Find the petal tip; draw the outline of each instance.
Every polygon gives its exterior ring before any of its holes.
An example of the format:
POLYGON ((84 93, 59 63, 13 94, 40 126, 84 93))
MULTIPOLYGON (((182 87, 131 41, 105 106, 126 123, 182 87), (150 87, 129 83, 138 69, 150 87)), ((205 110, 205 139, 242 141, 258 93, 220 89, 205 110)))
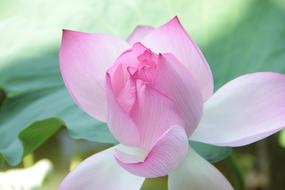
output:
POLYGON ((177 25, 182 26, 181 22, 178 16, 177 15, 175 16, 168 22, 165 24, 179 24, 177 25))

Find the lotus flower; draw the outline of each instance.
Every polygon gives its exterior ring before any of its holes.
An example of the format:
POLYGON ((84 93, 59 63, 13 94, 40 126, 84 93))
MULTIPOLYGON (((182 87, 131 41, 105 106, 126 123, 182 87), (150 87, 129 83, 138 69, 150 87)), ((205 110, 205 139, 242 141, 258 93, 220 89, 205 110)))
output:
POLYGON ((280 74, 267 72, 250 74, 239 77, 227 83, 213 94, 213 78, 209 65, 201 52, 182 26, 177 17, 158 28, 146 26, 138 26, 126 41, 113 36, 100 34, 93 34, 64 30, 60 55, 60 68, 65 84, 75 103, 90 116, 107 123, 110 131, 120 144, 92 156, 84 161, 64 179, 58 190, 136 190, 140 189, 145 179, 168 175, 168 185, 170 190, 229 190, 233 188, 224 176, 213 166, 197 154, 193 148, 189 147, 189 140, 221 146, 228 146, 233 147, 246 145, 264 138, 282 129, 285 125, 285 76, 280 74))

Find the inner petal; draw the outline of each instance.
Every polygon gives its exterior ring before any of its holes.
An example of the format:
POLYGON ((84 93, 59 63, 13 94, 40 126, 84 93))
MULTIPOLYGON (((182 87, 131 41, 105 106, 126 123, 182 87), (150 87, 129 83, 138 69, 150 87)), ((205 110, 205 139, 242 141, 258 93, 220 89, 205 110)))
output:
POLYGON ((118 95, 124 87, 126 83, 130 78, 132 72, 136 72, 136 70, 139 64, 138 56, 142 54, 146 49, 146 48, 141 45, 137 44, 135 44, 132 49, 130 49, 126 51, 118 57, 114 64, 107 72, 110 75, 114 93, 115 93, 115 96, 119 96, 118 95))
POLYGON ((136 126, 139 132, 140 138, 140 146, 143 148, 147 149, 147 150, 151 148, 160 136, 172 126, 175 125, 184 126, 184 122, 176 112, 176 108, 174 104, 170 99, 149 86, 141 81, 139 79, 136 83, 136 101, 130 114, 130 115, 136 126))
POLYGON ((140 63, 138 66, 137 71, 133 76, 136 78, 134 79, 139 79, 143 81, 148 84, 151 84, 152 82, 155 78, 158 68, 157 69, 158 56, 150 51, 149 49, 146 49, 142 55, 138 56, 138 59, 140 63))
POLYGON ((135 82, 131 79, 127 81, 125 85, 120 92, 117 97, 117 100, 120 105, 124 110, 125 112, 129 114, 136 100, 136 91, 135 82))
POLYGON ((140 43, 136 43, 133 48, 123 53, 117 60, 114 66, 110 70, 112 77, 112 83, 115 89, 114 88, 115 95, 119 104, 123 108, 126 113, 130 113, 131 110, 136 100, 136 81, 140 80, 139 81, 145 84, 151 84, 155 77, 157 72, 157 67, 158 55, 154 54, 148 49, 141 45, 140 43))

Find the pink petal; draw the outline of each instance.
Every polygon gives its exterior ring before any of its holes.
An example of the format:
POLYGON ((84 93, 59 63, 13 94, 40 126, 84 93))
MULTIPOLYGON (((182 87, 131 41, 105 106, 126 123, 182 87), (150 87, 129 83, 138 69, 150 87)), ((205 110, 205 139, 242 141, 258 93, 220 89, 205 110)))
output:
POLYGON ((212 95, 213 91, 213 80, 211 71, 208 64, 200 50, 196 44, 192 40, 183 27, 177 17, 175 17, 169 22, 154 30, 150 33, 141 41, 145 46, 158 53, 171 53, 177 57, 179 61, 187 66, 192 74, 192 75, 197 82, 199 86, 201 92, 204 99, 205 100, 212 95))
POLYGON ((106 81, 107 81, 106 88, 107 94, 106 92, 107 97, 108 115, 107 120, 108 126, 113 136, 121 143, 130 146, 138 146, 140 143, 140 139, 139 132, 135 124, 131 118, 125 111, 118 103, 111 83, 111 79, 109 74, 107 74, 106 81))
POLYGON ((158 67, 159 67, 155 82, 154 81, 153 87, 171 99, 174 103, 179 116, 187 123, 184 125, 188 135, 189 135, 194 131, 198 124, 200 120, 202 114, 203 106, 203 102, 201 94, 195 80, 193 78, 191 72, 172 55, 170 54, 164 54, 160 56, 159 63, 158 67))
POLYGON ((179 125, 185 127, 188 135, 195 129, 201 117, 202 109, 202 97, 196 83, 188 69, 177 60, 174 56, 167 54, 158 56, 153 54, 150 50, 145 48, 142 44, 136 43, 131 50, 126 51, 117 59, 115 64, 108 72, 110 91, 106 94, 111 97, 109 108, 109 113, 110 117, 109 126, 115 137, 122 143, 129 146, 136 146, 138 140, 140 146, 147 149, 153 146, 153 144, 171 125, 179 125), (122 125, 121 121, 125 121, 122 125))
MULTIPOLYGON (((145 84, 139 77, 147 79, 150 73, 137 72, 131 76, 127 73, 128 77, 125 72, 133 72, 128 69, 140 67, 139 58, 146 59, 151 57, 151 54, 144 57, 141 54, 145 52, 147 54, 147 49, 138 43, 134 45, 133 49, 129 50, 124 53, 116 60, 116 64, 108 70, 107 84, 108 88, 107 89, 109 116, 108 122, 110 130, 117 139, 123 144, 130 146, 140 146, 147 149, 153 146, 153 144, 170 126, 175 125, 185 126, 185 122, 180 117, 176 106, 172 100, 159 92, 151 88, 151 84, 145 84)), ((195 92, 191 92, 191 97, 195 92)), ((202 100, 199 105, 202 106, 202 100)))
POLYGON ((234 190, 230 183, 228 181, 215 167, 205 160, 200 156, 191 148, 186 158, 183 162, 175 171, 169 174, 168 179, 168 186, 169 190, 184 190, 187 186, 187 190, 234 190))
POLYGON ((157 140, 164 133, 172 126, 175 125, 184 126, 184 121, 181 119, 176 111, 175 105, 170 99, 147 85, 141 84, 137 80, 137 99, 132 111, 131 116, 133 120, 137 125, 140 137, 140 147, 147 149, 151 148, 157 140))
POLYGON ((206 102, 204 107, 205 111, 199 126, 191 137, 191 139, 207 143, 224 146, 240 146, 255 142, 268 136, 276 132, 285 127, 285 75, 274 73, 255 73, 242 76, 226 84, 222 87, 206 102))
POLYGON ((116 97, 120 96, 120 94, 123 88, 125 88, 124 86, 129 76, 129 72, 128 71, 130 67, 132 68, 136 68, 139 64, 138 56, 144 52, 145 48, 141 45, 138 43, 134 45, 132 49, 129 49, 120 55, 116 60, 114 65, 110 68, 107 71, 110 77, 112 86, 116 97))
POLYGON ((114 62, 117 57, 125 50, 129 48, 129 45, 121 39, 107 35, 93 34, 64 30, 60 52, 60 67, 62 76, 66 86, 73 98, 76 104, 87 113, 99 120, 106 121, 105 75, 106 71, 114 62))
POLYGON ((145 162, 131 163, 127 163, 121 158, 122 154, 120 151, 117 151, 115 155, 119 164, 128 171, 136 175, 140 176, 149 177, 149 178, 163 176, 174 170, 178 165, 185 157, 187 153, 188 149, 188 143, 187 136, 183 128, 178 126, 173 126, 165 132, 157 141, 144 161, 145 162))
POLYGON ((113 155, 115 147, 111 148, 96 154, 90 157, 84 161, 74 170, 66 176, 57 190, 92 190, 96 189, 101 190, 124 190, 128 189, 135 190, 139 190, 144 182, 144 178, 133 175, 121 168, 115 160, 113 155))
POLYGON ((127 41, 128 43, 132 45, 136 43, 136 42, 140 42, 144 37, 152 31, 154 30, 154 28, 150 26, 137 26, 128 38, 127 41))

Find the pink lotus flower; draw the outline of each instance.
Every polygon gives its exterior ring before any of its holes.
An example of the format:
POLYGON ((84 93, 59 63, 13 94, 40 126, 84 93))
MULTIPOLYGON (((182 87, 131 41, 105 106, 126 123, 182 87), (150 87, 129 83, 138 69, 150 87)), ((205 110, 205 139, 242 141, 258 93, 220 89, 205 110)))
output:
POLYGON ((95 118, 102 121, 107 122, 110 131, 120 144, 92 156, 84 161, 64 179, 58 190, 136 190, 140 189, 145 178, 149 178, 168 175, 169 190, 204 190, 208 189, 217 190, 229 190, 233 188, 223 175, 213 166, 197 154, 188 144, 189 139, 215 145, 230 146, 242 146, 262 139, 278 131, 285 126, 285 76, 277 73, 255 73, 242 76, 229 82, 213 94, 213 80, 211 71, 202 53, 183 28, 176 16, 175 18, 158 28, 146 26, 137 27, 127 41, 109 35, 91 34, 65 30, 63 34, 62 45, 60 52, 60 63, 61 71, 65 84, 77 105, 83 110, 95 118))

